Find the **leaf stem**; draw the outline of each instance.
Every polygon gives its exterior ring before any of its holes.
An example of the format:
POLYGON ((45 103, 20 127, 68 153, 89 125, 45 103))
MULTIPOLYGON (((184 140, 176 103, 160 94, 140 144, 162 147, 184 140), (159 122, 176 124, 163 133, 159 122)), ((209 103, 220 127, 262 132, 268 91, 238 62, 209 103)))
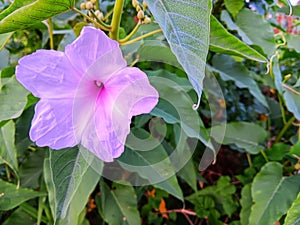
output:
POLYGON ((276 138, 275 143, 279 142, 282 137, 291 125, 292 125, 296 118, 295 117, 291 117, 287 123, 285 124, 283 128, 280 132, 276 138))
POLYGON ((90 11, 99 24, 100 24, 104 27, 105 27, 107 31, 111 30, 111 26, 105 23, 97 17, 93 10, 90 10, 90 11))
MULTIPOLYGON (((21 204, 20 207, 20 208, 31 216, 36 219, 37 217, 37 210, 29 204, 25 202, 21 204)), ((48 221, 43 215, 41 218, 41 222, 45 223, 46 225, 48 222, 48 221)))
POLYGON ((247 153, 246 156, 247 156, 247 160, 250 168, 251 167, 253 166, 253 165, 251 157, 249 153, 247 153))
POLYGON ((139 21, 130 33, 124 38, 120 40, 119 39, 119 43, 122 43, 127 42, 131 37, 132 39, 132 37, 137 31, 141 25, 142 24, 141 21, 139 21))
POLYGON ((90 22, 94 24, 96 27, 101 29, 105 31, 110 31, 110 29, 109 29, 101 24, 100 24, 92 18, 86 15, 86 14, 74 7, 72 9, 73 11, 78 13, 90 22))
POLYGON ((50 43, 50 49, 52 50, 54 49, 54 45, 53 30, 53 26, 52 19, 50 18, 48 18, 48 28, 50 43))
POLYGON ((267 163, 268 161, 269 163, 269 160, 266 154, 262 149, 260 152, 267 163))
POLYGON ((283 87, 297 95, 300 95, 300 92, 287 85, 283 83, 282 85, 283 87))
POLYGON ((112 18, 110 34, 109 34, 111 39, 116 40, 118 40, 119 36, 119 30, 121 19, 124 4, 124 0, 116 0, 114 7, 113 14, 113 18, 112 18))
POLYGON ((136 38, 126 42, 122 43, 119 44, 121 45, 128 45, 138 41, 144 38, 154 35, 154 34, 162 32, 162 30, 160 29, 156 30, 155 30, 146 34, 140 36, 136 38))
POLYGON ((278 93, 278 97, 280 109, 282 117, 282 119, 285 126, 287 122, 286 120, 285 113, 285 109, 284 108, 282 99, 280 95, 278 93))

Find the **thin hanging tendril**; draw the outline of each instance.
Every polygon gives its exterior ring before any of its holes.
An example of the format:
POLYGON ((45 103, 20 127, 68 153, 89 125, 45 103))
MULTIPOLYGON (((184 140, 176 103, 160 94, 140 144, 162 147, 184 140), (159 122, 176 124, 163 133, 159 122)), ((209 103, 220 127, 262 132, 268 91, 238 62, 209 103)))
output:
POLYGON ((287 0, 289 5, 289 16, 292 16, 293 12, 292 4, 291 4, 290 0, 287 0))
POLYGON ((193 110, 197 110, 199 108, 201 99, 199 98, 201 97, 198 97, 198 101, 197 104, 193 104, 193 107, 192 105, 193 110))

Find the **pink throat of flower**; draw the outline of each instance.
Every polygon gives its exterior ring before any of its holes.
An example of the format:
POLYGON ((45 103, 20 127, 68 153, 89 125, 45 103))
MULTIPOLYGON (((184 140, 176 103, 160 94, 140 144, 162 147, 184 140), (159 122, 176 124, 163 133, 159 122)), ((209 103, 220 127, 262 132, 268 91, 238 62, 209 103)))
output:
POLYGON ((95 80, 94 82, 97 87, 101 89, 105 86, 104 85, 101 81, 95 80))

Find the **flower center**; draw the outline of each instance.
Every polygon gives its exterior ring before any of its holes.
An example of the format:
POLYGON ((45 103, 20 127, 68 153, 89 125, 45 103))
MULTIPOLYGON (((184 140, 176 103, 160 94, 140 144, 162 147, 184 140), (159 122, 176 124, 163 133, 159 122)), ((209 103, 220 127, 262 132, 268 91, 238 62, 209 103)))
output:
POLYGON ((97 87, 101 89, 102 89, 104 85, 101 81, 95 80, 94 82, 97 87))

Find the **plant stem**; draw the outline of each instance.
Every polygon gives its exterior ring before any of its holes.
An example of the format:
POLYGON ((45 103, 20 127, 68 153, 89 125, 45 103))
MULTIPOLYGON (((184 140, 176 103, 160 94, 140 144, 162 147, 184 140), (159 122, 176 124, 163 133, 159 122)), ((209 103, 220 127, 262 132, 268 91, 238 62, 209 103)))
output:
POLYGON ((119 39, 119 43, 122 43, 127 42, 131 37, 132 39, 132 37, 137 31, 141 25, 141 22, 139 21, 130 33, 124 38, 120 40, 119 39))
POLYGON ((111 26, 105 23, 101 20, 95 15, 94 11, 90 10, 90 11, 97 21, 97 22, 107 29, 107 31, 111 29, 111 26))
POLYGON ((282 99, 280 95, 278 93, 278 97, 280 109, 281 112, 284 125, 286 125, 287 121, 286 120, 285 113, 285 109, 284 108, 282 99))
POLYGON ((119 36, 119 30, 121 19, 124 4, 124 0, 116 0, 114 7, 113 14, 113 16, 111 24, 112 30, 111 28, 110 34, 110 38, 114 40, 118 40, 119 36))
POLYGON ((269 162, 269 160, 266 154, 262 149, 261 151, 260 151, 263 157, 266 161, 267 162, 269 162))
POLYGON ((248 153, 245 155, 247 156, 247 160, 250 168, 251 167, 253 166, 250 154, 248 153))
POLYGON ((279 142, 282 137, 288 129, 293 123, 295 119, 295 117, 291 117, 289 120, 282 129, 276 138, 275 143, 279 142))
POLYGON ((48 20, 48 28, 50 43, 50 49, 52 50, 54 49, 54 45, 53 30, 53 25, 52 20, 50 17, 48 20))
POLYGON ((155 30, 146 34, 140 36, 136 38, 126 42, 122 43, 119 44, 121 45, 128 45, 140 40, 144 38, 148 37, 157 33, 159 33, 163 31, 160 29, 156 30, 155 30))
POLYGON ((111 30, 101 24, 99 24, 99 23, 88 16, 87 15, 76 8, 75 7, 71 9, 73 10, 73 11, 78 13, 90 22, 94 24, 96 27, 101 29, 105 31, 109 31, 111 30))

